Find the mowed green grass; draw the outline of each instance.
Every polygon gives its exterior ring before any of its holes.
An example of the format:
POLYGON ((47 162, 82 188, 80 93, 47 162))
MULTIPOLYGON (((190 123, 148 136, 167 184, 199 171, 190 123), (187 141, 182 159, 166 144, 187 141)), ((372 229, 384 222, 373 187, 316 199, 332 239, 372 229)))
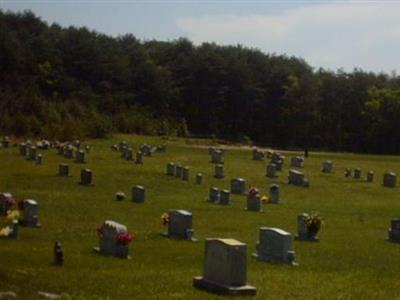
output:
POLYGON ((214 166, 209 162, 208 149, 190 145, 183 140, 167 140, 151 137, 118 135, 110 139, 88 141, 93 147, 85 165, 79 165, 56 154, 56 150, 42 151, 44 164, 39 166, 26 160, 17 153, 17 148, 0 149, 0 191, 12 193, 17 199, 30 198, 37 200, 40 207, 41 229, 21 228, 18 240, 0 240, 0 291, 11 290, 16 292, 20 299, 37 299, 37 292, 67 293, 73 299, 220 299, 224 298, 192 288, 192 278, 202 274, 205 237, 235 238, 247 244, 247 275, 249 284, 257 288, 255 299, 400 299, 400 244, 387 242, 387 231, 391 219, 400 215, 400 201, 399 188, 382 188, 382 178, 385 171, 400 172, 400 157, 311 152, 305 163, 304 171, 311 184, 309 189, 287 185, 290 156, 303 153, 285 152, 286 160, 283 170, 276 181, 265 177, 266 162, 253 161, 250 149, 229 149, 225 156, 225 179, 213 179, 214 166), (293 242, 298 267, 259 262, 251 258, 258 236, 258 229, 262 226, 279 227, 296 235, 296 215, 302 212, 318 212, 324 220, 324 225, 319 235, 320 243, 293 242), (236 177, 244 177, 248 183, 257 186, 263 194, 268 194, 269 183, 276 182, 280 183, 282 204, 276 205, 263 205, 264 213, 245 212, 245 197, 232 195, 232 206, 222 206, 205 202, 210 186, 229 189, 229 180, 236 177), (99 244, 95 229, 109 219, 125 224, 137 238, 130 244, 131 260, 126 260, 99 255, 91 249, 99 244), (185 209, 193 212, 193 221, 197 243, 167 239, 161 235, 166 229, 161 225, 160 215, 169 209, 185 209), (111 151, 110 145, 126 139, 135 149, 140 143, 167 144, 167 153, 157 153, 151 158, 146 157, 143 166, 120 159, 119 153, 111 151), (170 161, 191 166, 191 181, 186 182, 165 175, 166 163, 170 161), (343 177, 345 167, 361 167, 364 176, 369 169, 375 170, 375 181, 371 183, 343 177), (62 267, 52 266, 54 240, 60 240, 64 249, 65 263, 62 267), (87 187, 78 184, 80 171, 85 166, 93 170, 95 186, 87 187), (131 201, 131 187, 138 184, 146 188, 146 202, 140 205, 131 201), (57 176, 59 162, 69 162, 72 176, 67 178, 57 176), (321 174, 320 169, 324 159, 331 159, 334 163, 335 174, 321 174), (199 186, 193 182, 196 172, 204 173, 204 184, 199 186), (128 198, 122 202, 114 201, 116 191, 124 191, 128 198))

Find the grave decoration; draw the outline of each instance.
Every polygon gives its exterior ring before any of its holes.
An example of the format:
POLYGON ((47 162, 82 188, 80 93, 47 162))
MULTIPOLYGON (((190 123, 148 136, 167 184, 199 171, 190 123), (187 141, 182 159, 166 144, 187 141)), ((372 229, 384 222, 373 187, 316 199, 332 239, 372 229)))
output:
POLYGON ((128 232, 127 227, 114 221, 107 220, 103 223, 101 227, 97 229, 97 234, 100 239, 100 243, 99 247, 95 247, 94 250, 99 253, 105 255, 110 255, 122 258, 129 258, 129 246, 130 242, 134 239, 134 234, 128 232))
POLYGON ((322 220, 319 215, 315 214, 311 214, 304 213, 297 215, 297 236, 294 238, 301 241, 318 241, 318 239, 317 235, 323 223, 322 220))

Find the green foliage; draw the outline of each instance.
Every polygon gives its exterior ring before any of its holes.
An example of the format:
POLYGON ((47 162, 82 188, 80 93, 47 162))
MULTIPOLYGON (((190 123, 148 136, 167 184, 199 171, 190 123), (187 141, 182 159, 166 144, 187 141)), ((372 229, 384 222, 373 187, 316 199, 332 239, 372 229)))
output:
POLYGON ((213 43, 204 43, 198 46, 183 38, 168 42, 139 40, 130 33, 114 38, 85 28, 50 26, 30 12, 18 13, 0 12, 0 112, 0 129, 4 134, 45 136, 62 139, 73 134, 82 136, 103 137, 114 131, 129 133, 156 134, 210 136, 236 141, 246 135, 257 144, 281 147, 306 147, 365 152, 400 153, 398 133, 400 115, 398 106, 400 78, 394 75, 368 73, 357 69, 348 73, 341 71, 314 70, 302 59, 285 55, 267 54, 240 46, 219 46, 213 43), (72 120, 76 126, 68 124, 72 120))

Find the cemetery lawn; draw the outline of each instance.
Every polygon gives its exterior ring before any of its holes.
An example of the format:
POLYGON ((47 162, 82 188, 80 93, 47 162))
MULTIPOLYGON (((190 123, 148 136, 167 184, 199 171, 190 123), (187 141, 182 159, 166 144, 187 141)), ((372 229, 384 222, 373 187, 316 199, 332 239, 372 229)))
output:
POLYGON ((210 163, 207 149, 181 139, 167 140, 157 137, 116 135, 109 139, 87 141, 93 146, 84 166, 56 154, 56 149, 43 150, 43 165, 35 165, 18 154, 17 148, 0 149, 0 192, 12 192, 16 199, 32 198, 39 203, 41 229, 20 227, 19 238, 15 240, 0 240, 0 291, 12 290, 18 294, 18 299, 38 299, 38 291, 64 294, 65 299, 222 299, 222 297, 192 288, 192 277, 202 275, 204 239, 208 237, 234 238, 247 244, 247 283, 257 288, 256 299, 400 299, 400 244, 386 241, 391 219, 400 216, 400 188, 382 188, 383 173, 390 170, 400 175, 400 156, 359 155, 344 153, 310 153, 303 169, 311 184, 310 189, 287 185, 290 157, 303 152, 282 152, 287 158, 278 179, 265 178, 266 162, 252 160, 251 149, 230 149, 225 153, 224 179, 213 179, 214 165, 210 163), (318 212, 325 222, 319 234, 320 243, 293 241, 293 247, 296 254, 297 267, 259 262, 251 257, 258 239, 258 230, 260 226, 277 227, 296 235, 296 215, 302 212, 318 212), (282 204, 276 205, 263 205, 264 213, 245 212, 245 196, 232 195, 232 206, 222 206, 205 202, 210 186, 229 189, 229 180, 240 176, 261 190, 261 194, 268 194, 269 183, 280 183, 282 204), (127 226, 129 231, 135 234, 135 239, 130 245, 131 260, 127 260, 99 255, 92 248, 99 245, 96 230, 106 220, 114 220, 127 226), (160 235, 167 230, 161 224, 160 215, 169 209, 186 209, 193 213, 194 235, 200 242, 170 240, 160 235), (136 150, 140 143, 167 144, 167 153, 156 153, 151 157, 144 157, 144 165, 138 165, 121 159, 119 153, 111 150, 110 145, 126 139, 136 150), (191 167, 191 182, 185 182, 165 175, 166 165, 170 160, 191 167), (63 267, 52 266, 54 240, 60 240, 64 251, 65 262, 63 267), (140 184, 146 188, 146 203, 140 204, 131 202, 131 187, 140 184), (82 167, 92 168, 94 187, 79 186, 79 174, 82 167), (345 167, 362 169, 362 180, 343 177, 345 167), (58 165, 63 162, 69 162, 72 176, 67 178, 57 176, 58 165), (334 164, 334 174, 320 173, 322 161, 330 158, 334 164), (375 170, 374 183, 366 183, 365 178, 367 170, 375 170), (203 185, 196 185, 193 180, 197 172, 204 173, 203 185), (121 202, 114 200, 116 191, 124 191, 128 198, 121 202))

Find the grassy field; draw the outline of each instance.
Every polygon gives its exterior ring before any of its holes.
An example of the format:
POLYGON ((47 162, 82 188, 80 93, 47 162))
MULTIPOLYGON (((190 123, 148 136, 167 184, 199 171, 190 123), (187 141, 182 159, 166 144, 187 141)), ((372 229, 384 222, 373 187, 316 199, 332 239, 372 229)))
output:
POLYGON ((86 165, 94 174, 94 186, 86 187, 78 184, 81 166, 70 160, 71 178, 57 177, 58 163, 69 162, 53 150, 43 151, 43 165, 36 165, 19 156, 16 148, 0 149, 0 192, 10 191, 17 199, 32 198, 39 203, 42 229, 21 228, 18 240, 0 240, 0 291, 11 290, 17 293, 19 299, 37 299, 37 291, 68 294, 70 299, 219 299, 224 298, 192 288, 192 278, 202 274, 204 239, 208 237, 234 238, 247 243, 248 269, 248 283, 257 288, 257 295, 252 299, 400 299, 400 245, 386 241, 390 220, 400 215, 399 188, 382 188, 382 178, 385 171, 400 172, 400 157, 311 152, 305 163, 304 171, 311 184, 309 189, 287 185, 288 159, 297 153, 284 152, 287 158, 282 172, 276 180, 265 177, 265 162, 253 161, 250 149, 229 149, 225 156, 225 179, 213 179, 214 167, 209 161, 207 149, 187 143, 183 140, 164 140, 160 138, 124 135, 105 140, 88 141, 93 146, 86 165), (314 243, 293 241, 298 267, 264 263, 252 259, 260 226, 279 227, 296 235, 296 215, 302 212, 318 212, 324 220, 324 225, 319 234, 320 242, 314 243), (276 182, 280 183, 282 204, 276 205, 263 205, 264 213, 244 212, 245 196, 232 196, 233 205, 227 207, 205 202, 209 187, 229 188, 229 180, 236 177, 244 177, 248 184, 256 185, 263 194, 267 194, 269 183, 276 182), (125 260, 99 255, 91 249, 99 244, 96 229, 108 218, 124 224, 137 236, 130 245, 131 259, 125 260), (160 215, 169 209, 188 209, 192 214, 197 243, 167 239, 159 235, 165 231, 160 221, 160 215), (119 153, 111 151, 110 145, 124 139, 136 148, 140 143, 167 144, 167 153, 157 153, 139 165, 121 159, 119 153), (191 166, 191 182, 185 182, 165 175, 165 166, 170 161, 191 166), (364 177, 367 170, 375 170, 375 181, 371 183, 343 177, 345 167, 361 167, 364 177), (63 267, 52 266, 54 240, 60 240, 64 249, 65 263, 63 267), (131 187, 138 184, 146 188, 147 198, 144 204, 130 202, 131 187), (331 159, 334 163, 335 174, 321 174, 320 169, 324 159, 331 159), (199 186, 194 183, 194 175, 197 171, 204 173, 204 184, 199 186), (124 191, 129 198, 121 202, 114 201, 114 193, 124 191))

